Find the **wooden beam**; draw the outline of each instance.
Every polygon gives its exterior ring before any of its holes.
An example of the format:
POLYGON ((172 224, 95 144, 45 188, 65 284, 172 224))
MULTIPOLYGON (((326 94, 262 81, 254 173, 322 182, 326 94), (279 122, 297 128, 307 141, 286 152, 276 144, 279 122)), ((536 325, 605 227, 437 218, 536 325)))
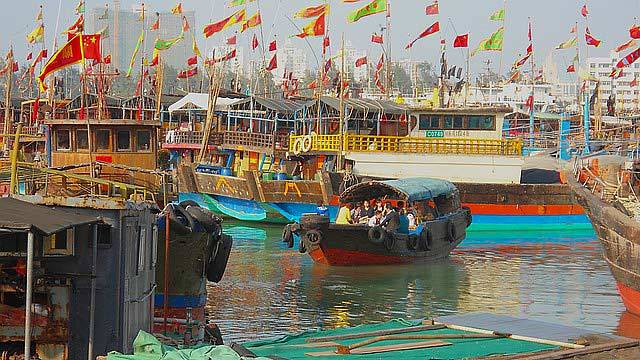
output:
POLYGON ((382 330, 350 334, 321 337, 311 338, 306 339, 307 343, 320 342, 354 339, 379 336, 425 331, 443 329, 447 327, 441 323, 436 325, 426 325, 416 326, 401 328, 382 330))
MULTIPOLYGON (((399 351, 437 347, 453 345, 452 343, 439 341, 423 341, 421 342, 415 342, 399 344, 385 345, 352 350, 351 354, 356 355, 360 355, 382 353, 386 352, 399 351)), ((326 351, 320 352, 305 353, 305 356, 317 357, 322 356, 344 356, 333 351, 326 351)))

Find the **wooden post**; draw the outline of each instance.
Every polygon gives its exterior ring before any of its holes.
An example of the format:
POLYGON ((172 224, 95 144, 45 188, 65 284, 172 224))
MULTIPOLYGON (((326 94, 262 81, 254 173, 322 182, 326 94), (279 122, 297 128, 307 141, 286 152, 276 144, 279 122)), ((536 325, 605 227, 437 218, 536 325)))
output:
POLYGON ((97 278, 97 251, 98 225, 93 223, 92 228, 92 258, 91 281, 90 306, 89 321, 89 332, 88 355, 88 360, 94 360, 94 347, 95 325, 95 307, 97 278))
MULTIPOLYGON (((13 48, 11 45, 7 60, 9 62, 9 66, 6 77, 5 96, 4 128, 4 134, 7 135, 11 132, 12 119, 11 112, 11 100, 13 68, 13 48)), ((9 146, 8 137, 5 136, 3 140, 4 146, 4 150, 8 152, 9 146)))
POLYGON ((164 288, 163 295, 163 332, 166 336, 167 333, 168 319, 169 290, 168 292, 169 283, 168 279, 169 271, 169 266, 170 232, 170 218, 169 207, 168 204, 166 208, 165 225, 165 242, 164 271, 163 276, 164 274, 163 284, 164 288))
MULTIPOLYGON (((12 195, 17 193, 17 186, 18 186, 17 182, 18 178, 17 169, 18 158, 19 142, 20 135, 22 128, 22 123, 18 123, 14 139, 13 147, 11 155, 11 168, 10 193, 12 195)), ((9 137, 5 136, 4 138, 5 140, 9 137)))
POLYGON ((32 231, 28 231, 27 248, 27 263, 26 286, 25 320, 24 339, 24 350, 25 358, 30 359, 31 357, 31 311, 32 305, 33 283, 33 279, 34 235, 32 231))
MULTIPOLYGON (((341 60, 340 83, 340 93, 339 126, 339 130, 340 138, 342 138, 344 130, 345 107, 344 92, 344 73, 345 69, 344 38, 344 34, 342 34, 341 43, 341 60)), ((344 142, 340 141, 340 145, 339 152, 337 158, 337 162, 336 167, 338 171, 344 170, 342 165, 343 161, 343 143, 344 142)))

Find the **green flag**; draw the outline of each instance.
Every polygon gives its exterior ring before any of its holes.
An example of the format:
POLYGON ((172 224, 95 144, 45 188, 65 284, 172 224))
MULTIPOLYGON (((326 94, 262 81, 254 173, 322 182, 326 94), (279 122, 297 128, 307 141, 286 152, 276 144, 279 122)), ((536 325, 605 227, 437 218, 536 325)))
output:
POLYGON ((556 45, 556 49, 565 49, 569 48, 574 47, 576 46, 578 42, 577 37, 573 37, 562 43, 557 46, 556 45))
POLYGON ((348 22, 352 23, 357 21, 366 16, 372 15, 383 12, 387 12, 387 0, 373 0, 372 2, 365 6, 352 12, 348 16, 348 22))
POLYGON ((166 50, 170 48, 181 40, 185 37, 181 34, 181 35, 175 38, 165 40, 157 39, 155 43, 154 48, 158 50, 166 50))
POLYGON ((497 31, 492 34, 489 38, 482 40, 478 46, 472 51, 471 56, 474 56, 477 52, 482 51, 502 51, 503 39, 504 31, 504 27, 500 27, 497 31))
POLYGON ((128 70, 126 76, 126 77, 130 77, 133 69, 134 64, 135 66, 135 61, 141 45, 144 40, 144 30, 143 30, 140 35, 138 39, 137 43, 134 49, 128 70))
POLYGON ((490 16, 490 20, 497 21, 504 21, 505 17, 505 9, 503 8, 504 9, 500 9, 495 12, 490 16))

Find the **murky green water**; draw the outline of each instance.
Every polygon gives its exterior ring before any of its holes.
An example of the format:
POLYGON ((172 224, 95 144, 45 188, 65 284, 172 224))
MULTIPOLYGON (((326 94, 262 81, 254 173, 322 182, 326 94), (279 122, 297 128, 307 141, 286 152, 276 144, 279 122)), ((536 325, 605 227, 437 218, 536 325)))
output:
POLYGON ((482 233, 471 234, 449 260, 434 264, 340 268, 314 264, 306 254, 299 254, 296 249, 288 249, 280 241, 281 227, 275 226, 225 222, 225 231, 234 236, 234 248, 223 282, 209 285, 208 314, 221 328, 226 340, 247 340, 324 327, 348 326, 400 318, 410 319, 476 311, 496 313, 554 322, 606 332, 640 337, 640 319, 625 312, 616 290, 614 280, 601 256, 599 243, 592 232, 564 234, 555 232, 518 234, 482 233))

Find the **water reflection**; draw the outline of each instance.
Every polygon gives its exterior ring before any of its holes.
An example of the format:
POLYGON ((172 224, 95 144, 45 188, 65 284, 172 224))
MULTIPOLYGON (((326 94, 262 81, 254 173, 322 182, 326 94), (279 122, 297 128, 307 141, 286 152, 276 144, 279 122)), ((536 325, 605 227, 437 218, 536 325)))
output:
POLYGON ((234 249, 222 284, 209 284, 208 314, 220 325, 227 340, 246 340, 321 327, 334 327, 389 320, 395 318, 422 318, 469 311, 484 311, 558 322, 605 332, 613 332, 624 309, 618 297, 613 279, 601 256, 599 244, 591 232, 570 234, 552 233, 534 233, 510 235, 481 232, 472 234, 448 260, 433 264, 371 267, 331 267, 313 264, 307 255, 302 255, 280 243, 281 227, 266 225, 256 228, 240 223, 225 223, 225 231, 234 237, 234 249))

